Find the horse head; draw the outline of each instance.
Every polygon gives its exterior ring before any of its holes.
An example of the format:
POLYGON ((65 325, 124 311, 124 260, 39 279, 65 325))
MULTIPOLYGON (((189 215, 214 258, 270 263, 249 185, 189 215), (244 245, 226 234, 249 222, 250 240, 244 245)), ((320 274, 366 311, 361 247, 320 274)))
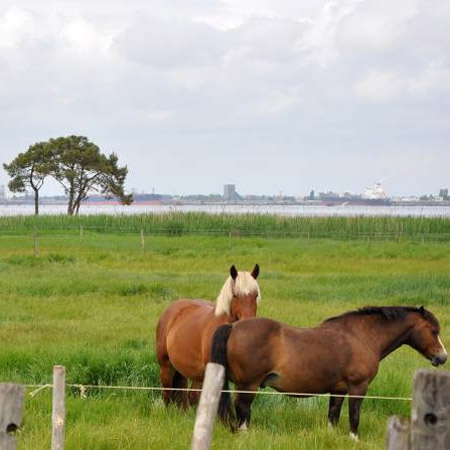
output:
POLYGON ((221 291, 217 300, 215 314, 218 316, 224 313, 227 315, 231 322, 256 316, 257 306, 260 296, 260 292, 258 284, 256 280, 259 274, 260 269, 257 263, 252 272, 238 272, 234 264, 230 269, 230 276, 225 283, 221 291))
POLYGON ((442 342, 439 337, 440 327, 436 317, 422 306, 418 310, 417 319, 411 331, 408 343, 425 357, 431 361, 433 366, 438 366, 444 364, 447 360, 447 352, 442 342))

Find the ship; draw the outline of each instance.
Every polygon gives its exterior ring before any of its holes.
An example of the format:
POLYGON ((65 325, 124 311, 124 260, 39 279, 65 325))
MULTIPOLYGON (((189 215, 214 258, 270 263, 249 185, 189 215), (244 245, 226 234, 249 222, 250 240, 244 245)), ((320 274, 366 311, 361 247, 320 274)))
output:
POLYGON ((372 185, 365 188, 364 193, 362 197, 365 204, 386 205, 390 204, 390 201, 386 194, 385 190, 380 182, 377 182, 372 185))

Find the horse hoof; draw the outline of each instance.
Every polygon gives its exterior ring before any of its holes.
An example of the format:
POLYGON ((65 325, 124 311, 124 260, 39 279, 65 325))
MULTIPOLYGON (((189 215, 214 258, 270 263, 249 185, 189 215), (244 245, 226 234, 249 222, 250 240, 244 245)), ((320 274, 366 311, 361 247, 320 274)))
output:
POLYGON ((360 441, 359 440, 358 435, 352 432, 350 432, 349 435, 350 439, 356 442, 360 441))
POLYGON ((246 422, 245 422, 239 426, 236 431, 239 432, 244 432, 248 431, 248 427, 246 422))

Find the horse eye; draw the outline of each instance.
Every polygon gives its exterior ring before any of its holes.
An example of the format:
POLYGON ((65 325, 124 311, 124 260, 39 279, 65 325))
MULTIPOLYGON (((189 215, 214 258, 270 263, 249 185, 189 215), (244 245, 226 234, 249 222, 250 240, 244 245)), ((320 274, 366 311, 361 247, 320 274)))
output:
POLYGON ((438 331, 436 330, 432 330, 432 335, 436 337, 438 336, 438 331))

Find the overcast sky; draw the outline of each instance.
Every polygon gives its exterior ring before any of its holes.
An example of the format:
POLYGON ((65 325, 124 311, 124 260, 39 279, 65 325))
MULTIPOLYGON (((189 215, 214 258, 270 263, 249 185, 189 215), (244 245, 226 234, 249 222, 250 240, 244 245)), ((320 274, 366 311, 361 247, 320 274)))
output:
MULTIPOLYGON (((239 193, 305 195, 312 189, 359 193, 375 181, 382 181, 389 195, 438 193, 440 187, 450 187, 450 0, 97 0, 93 1, 71 0, 0 0, 0 162, 8 162, 36 141, 73 134, 85 135, 106 153, 117 152, 120 162, 129 166, 128 189, 174 194, 222 193, 223 183, 235 183, 239 193)), ((43 193, 59 193, 58 187, 49 185, 43 193)), ((6 173, 0 169, 0 184, 8 184, 6 173)))

